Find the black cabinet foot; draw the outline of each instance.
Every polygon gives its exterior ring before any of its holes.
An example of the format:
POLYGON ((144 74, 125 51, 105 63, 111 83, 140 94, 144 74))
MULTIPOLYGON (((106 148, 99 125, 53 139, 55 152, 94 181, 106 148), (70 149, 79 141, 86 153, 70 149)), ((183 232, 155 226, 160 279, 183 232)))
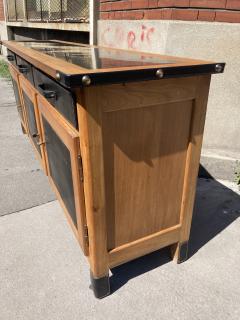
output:
POLYGON ((90 287, 93 291, 96 298, 100 299, 105 297, 109 295, 110 293, 110 287, 109 276, 107 276, 100 278, 95 278, 91 271, 90 275, 91 285, 90 287))
POLYGON ((174 260, 179 264, 187 260, 188 258, 188 241, 181 243, 179 243, 172 245, 171 250, 173 260, 174 260))

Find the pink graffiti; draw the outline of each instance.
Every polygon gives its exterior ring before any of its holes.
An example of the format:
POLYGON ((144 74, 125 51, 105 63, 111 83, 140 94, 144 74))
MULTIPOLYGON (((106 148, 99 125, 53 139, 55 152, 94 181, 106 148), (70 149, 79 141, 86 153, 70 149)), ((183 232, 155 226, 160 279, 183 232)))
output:
POLYGON ((142 29, 141 38, 142 43, 143 42, 145 38, 145 31, 143 31, 147 29, 146 26, 142 25, 142 29))
POLYGON ((134 49, 134 43, 136 39, 136 36, 134 32, 133 31, 129 31, 127 37, 128 44, 128 48, 130 48, 134 49))
POLYGON ((156 28, 152 27, 148 29, 150 30, 147 31, 146 39, 147 38, 148 43, 150 43, 151 42, 150 35, 154 33, 155 29, 156 28))
POLYGON ((152 41, 152 37, 155 31, 155 27, 148 27, 145 25, 141 25, 141 26, 140 30, 127 30, 120 26, 115 27, 117 28, 106 27, 101 34, 101 43, 105 45, 113 47, 117 44, 118 46, 125 42, 126 40, 128 49, 136 49, 140 47, 143 45, 151 46, 152 41))

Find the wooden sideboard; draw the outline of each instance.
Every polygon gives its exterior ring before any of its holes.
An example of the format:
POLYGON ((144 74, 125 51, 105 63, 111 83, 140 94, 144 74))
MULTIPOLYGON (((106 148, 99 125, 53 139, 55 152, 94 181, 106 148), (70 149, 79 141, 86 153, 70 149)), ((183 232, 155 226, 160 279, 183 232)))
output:
POLYGON ((56 41, 37 41, 25 42, 3 41, 8 50, 9 70, 10 70, 23 132, 27 134, 35 152, 64 211, 68 221, 90 265, 91 283, 96 297, 101 298, 110 294, 109 269, 164 247, 170 246, 173 259, 178 262, 186 260, 203 133, 211 74, 224 72, 224 63, 218 63, 108 48, 56 41))

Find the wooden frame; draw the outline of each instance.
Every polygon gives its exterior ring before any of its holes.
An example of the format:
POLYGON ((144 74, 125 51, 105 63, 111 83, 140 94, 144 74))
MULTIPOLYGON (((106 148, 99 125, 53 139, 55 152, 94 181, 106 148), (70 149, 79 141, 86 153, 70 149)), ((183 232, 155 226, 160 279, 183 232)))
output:
MULTIPOLYGON (((96 84, 111 83, 115 82, 118 83, 131 81, 158 80, 164 77, 167 78, 186 76, 193 76, 199 74, 204 74, 223 73, 225 65, 223 62, 217 64, 211 61, 207 62, 202 60, 190 59, 150 53, 145 53, 133 50, 128 50, 111 48, 100 46, 80 45, 92 49, 100 48, 110 53, 119 52, 126 53, 130 55, 139 54, 146 55, 149 57, 157 57, 166 60, 172 60, 168 63, 160 62, 154 62, 148 65, 140 65, 116 67, 88 69, 57 58, 43 53, 33 49, 18 44, 18 42, 10 41, 3 41, 3 44, 18 55, 29 62, 34 66, 60 82, 64 86, 71 88, 77 88, 80 84, 85 85, 85 81, 83 77, 87 75, 90 80, 86 85, 96 84)), ((67 45, 72 45, 72 42, 59 42, 67 45)), ((56 43, 56 41, 48 41, 51 43, 56 43)))
MULTIPOLYGON (((87 88, 83 91, 78 91, 78 118, 80 129, 80 141, 82 153, 86 210, 89 234, 90 255, 89 259, 93 275, 97 278, 105 277, 108 273, 109 268, 113 267, 166 246, 172 245, 174 260, 178 259, 180 246, 189 239, 192 213, 203 132, 210 80, 210 76, 201 76, 192 78, 164 80, 160 86, 157 82, 141 83, 136 83, 125 85, 116 85, 101 87, 87 88), (107 159, 104 153, 104 146, 107 138, 104 134, 104 120, 105 114, 117 113, 135 108, 137 112, 145 108, 155 108, 160 102, 160 111, 161 106, 174 104, 182 107, 189 104, 191 107, 187 127, 186 136, 188 143, 186 147, 186 156, 182 161, 184 168, 182 180, 181 202, 178 221, 171 226, 167 227, 113 248, 108 250, 108 228, 114 228, 112 224, 110 226, 106 215, 109 198, 106 194, 106 185, 110 183, 109 180, 105 181, 106 163, 107 159)), ((128 223, 125 219, 125 224, 131 225, 129 216, 128 223)), ((135 125, 136 117, 131 124, 135 125)), ((105 125, 110 125, 108 120, 105 125)), ((129 177, 129 183, 133 178, 129 177)), ((107 131, 109 136, 111 131, 107 131)), ((177 139, 182 139, 180 135, 177 139)))
POLYGON ((68 149, 70 153, 71 159, 72 176, 75 204, 77 220, 77 230, 73 223, 69 213, 51 176, 46 148, 44 142, 44 151, 46 158, 46 162, 48 170, 48 176, 51 184, 66 214, 66 216, 82 248, 85 255, 88 255, 88 245, 85 236, 86 226, 85 205, 84 200, 83 187, 80 175, 80 169, 79 158, 81 157, 79 139, 79 135, 76 129, 71 126, 49 103, 47 100, 40 95, 37 95, 37 100, 39 109, 40 117, 41 129, 43 133, 43 141, 46 141, 42 118, 43 117, 46 119, 60 139, 68 149))
POLYGON ((9 71, 13 79, 17 84, 19 95, 21 105, 17 107, 21 107, 22 109, 23 119, 20 118, 23 131, 25 132, 23 133, 27 133, 28 130, 26 116, 26 112, 22 99, 21 89, 20 85, 19 80, 20 75, 18 71, 15 67, 8 63, 9 71))
MULTIPOLYGON (((103 73, 108 71, 108 69, 99 69, 89 70, 67 62, 65 62, 55 57, 47 56, 47 60, 45 54, 29 48, 19 45, 13 41, 3 41, 3 44, 7 44, 7 47, 14 52, 18 54, 26 60, 31 63, 38 68, 42 70, 46 73, 55 78, 56 74, 56 70, 68 74, 85 74, 86 72, 90 73, 94 73, 97 71, 103 73)), ((164 59, 173 59, 173 61, 176 61, 175 66, 188 66, 193 65, 206 64, 206 61, 202 60, 190 59, 176 57, 164 55, 159 55, 152 53, 147 54, 154 57, 160 56, 164 59)), ((139 69, 140 70, 149 69, 149 64, 148 66, 134 67, 111 68, 112 71, 133 70, 139 69)), ((90 46, 96 48, 105 48, 111 51, 115 51, 118 50, 124 52, 129 52, 129 50, 109 48, 108 47, 90 46)), ((154 64, 150 67, 160 67, 160 64, 154 64)), ((164 64, 164 67, 168 67, 172 64, 164 64)), ((131 51, 134 53, 140 53, 142 52, 136 51, 131 51)), ((64 43, 70 43, 65 41, 64 43)), ((84 46, 89 46, 88 44, 84 46)))
MULTIPOLYGON (((36 155, 40 162, 45 173, 45 174, 49 174, 48 173, 46 165, 45 155, 42 142, 43 142, 43 136, 42 131, 40 125, 40 121, 39 114, 36 97, 37 93, 28 80, 26 79, 21 75, 19 77, 19 82, 21 90, 22 100, 23 104, 25 107, 25 112, 27 113, 26 107, 24 101, 23 95, 22 93, 24 92, 32 102, 34 107, 34 113, 38 132, 37 133, 39 136, 39 144, 41 155, 40 157, 39 153, 38 150, 37 150, 30 132, 29 127, 29 123, 27 126, 27 133, 30 139, 32 145, 34 149, 36 155)), ((27 117, 26 115, 26 119, 27 121, 27 117)))

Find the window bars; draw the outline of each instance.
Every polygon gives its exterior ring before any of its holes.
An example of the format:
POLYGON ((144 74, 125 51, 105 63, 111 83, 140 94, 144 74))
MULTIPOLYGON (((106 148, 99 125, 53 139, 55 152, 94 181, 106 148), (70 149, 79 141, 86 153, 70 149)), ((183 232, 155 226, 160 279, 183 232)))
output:
POLYGON ((73 22, 77 23, 82 22, 89 22, 89 0, 7 0, 8 17, 8 21, 21 21, 25 20, 35 22, 73 22))

